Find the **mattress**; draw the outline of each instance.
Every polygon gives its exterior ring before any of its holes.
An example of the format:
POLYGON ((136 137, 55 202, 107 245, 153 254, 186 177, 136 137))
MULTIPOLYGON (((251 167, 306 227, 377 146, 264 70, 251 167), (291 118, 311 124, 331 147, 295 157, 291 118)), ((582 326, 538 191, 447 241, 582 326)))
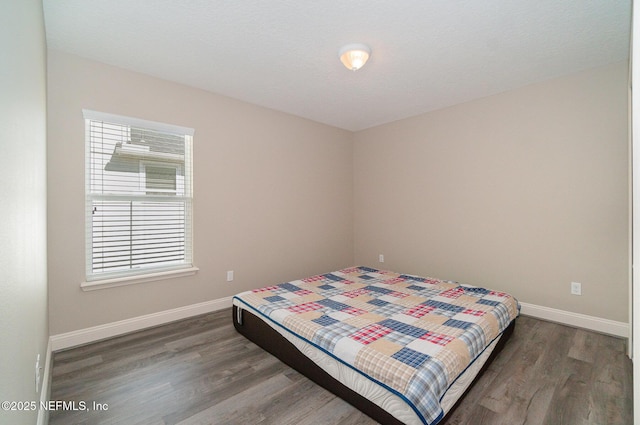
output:
POLYGON ((352 267, 346 269, 241 293, 233 297, 236 327, 242 326, 244 310, 258 318, 280 335, 315 365, 339 383, 389 414, 400 423, 433 425, 440 421, 464 392, 492 353, 505 331, 516 320, 519 310, 518 302, 509 294, 455 282, 392 272, 365 267, 352 267))

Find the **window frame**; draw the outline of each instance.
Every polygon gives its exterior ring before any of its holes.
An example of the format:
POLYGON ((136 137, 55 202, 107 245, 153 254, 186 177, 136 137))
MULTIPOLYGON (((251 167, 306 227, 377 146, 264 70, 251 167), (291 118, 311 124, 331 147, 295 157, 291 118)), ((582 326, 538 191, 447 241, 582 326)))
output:
POLYGON ((83 109, 85 129, 85 281, 81 283, 82 290, 91 290, 147 282, 191 275, 195 274, 198 270, 193 261, 193 167, 192 148, 194 129, 135 118, 83 109), (93 272, 93 201, 127 199, 133 202, 142 201, 148 202, 161 199, 165 202, 177 201, 184 202, 185 211, 184 216, 184 261, 179 264, 149 266, 121 271, 93 272), (140 159, 140 171, 146 170, 146 166, 155 166, 176 169, 176 194, 164 194, 146 195, 146 176, 141 173, 140 180, 141 189, 145 191, 145 195, 115 195, 91 192, 91 121, 101 122, 184 136, 185 142, 184 163, 172 163, 161 160, 147 159, 140 159), (184 194, 177 195, 178 173, 183 173, 184 194))

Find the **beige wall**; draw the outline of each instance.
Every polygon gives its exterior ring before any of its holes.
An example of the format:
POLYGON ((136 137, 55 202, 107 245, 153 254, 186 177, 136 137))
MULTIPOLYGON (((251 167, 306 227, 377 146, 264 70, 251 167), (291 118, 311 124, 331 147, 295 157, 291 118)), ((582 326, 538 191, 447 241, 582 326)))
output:
POLYGON ((355 263, 450 279, 512 292, 520 301, 623 322, 627 322, 629 257, 627 97, 628 66, 625 62, 538 84, 356 133, 354 144, 354 183, 355 263), (582 282, 583 296, 572 296, 569 292, 571 281, 582 282), (385 254, 385 264, 377 263, 379 253, 385 254))
POLYGON ((223 297, 247 289, 358 264, 457 280, 508 291, 524 302, 620 321, 628 320, 628 236, 627 65, 621 63, 550 81, 359 132, 355 134, 231 99, 50 50, 48 133, 50 327, 52 335, 223 297), (84 137, 82 107, 195 128, 195 263, 201 270, 196 276, 87 292, 79 286, 84 277, 84 137), (571 280, 583 283, 582 297, 568 294, 571 280), (235 270, 235 282, 225 282, 225 270, 235 270), (382 252, 385 264, 376 262, 382 252))
POLYGON ((56 51, 49 51, 48 76, 48 137, 50 326, 52 335, 229 296, 244 290, 333 270, 350 265, 353 258, 353 216, 352 133, 184 86, 116 68, 56 51), (87 292, 80 290, 85 268, 84 239, 84 135, 83 108, 194 128, 194 248, 195 264, 201 270, 194 276, 87 292), (235 282, 226 283, 226 270, 235 270, 235 282))
MULTIPOLYGON (((0 198, 3 204, 0 215, 0 401, 39 401, 41 395, 36 393, 35 376, 36 357, 40 354, 40 366, 44 368, 48 336, 47 310, 46 181, 46 51, 42 5, 39 0, 14 0, 0 2, 0 171, 0 198)), ((0 410, 0 424, 35 424, 38 411, 15 412, 0 410)))

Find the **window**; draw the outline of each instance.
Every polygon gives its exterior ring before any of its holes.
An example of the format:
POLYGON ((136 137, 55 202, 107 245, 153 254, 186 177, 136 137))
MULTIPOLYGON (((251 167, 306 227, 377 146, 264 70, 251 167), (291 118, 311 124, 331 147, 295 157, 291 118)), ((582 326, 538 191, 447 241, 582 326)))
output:
POLYGON ((144 168, 141 172, 141 174, 145 180, 144 185, 147 195, 176 194, 177 188, 177 177, 178 171, 177 167, 169 165, 151 164, 144 164, 144 168))
POLYGON ((193 269, 192 260, 192 158, 191 153, 193 130, 175 126, 84 110, 86 133, 86 217, 87 283, 82 286, 93 286, 95 281, 134 281, 141 276, 171 276, 175 270, 193 269))

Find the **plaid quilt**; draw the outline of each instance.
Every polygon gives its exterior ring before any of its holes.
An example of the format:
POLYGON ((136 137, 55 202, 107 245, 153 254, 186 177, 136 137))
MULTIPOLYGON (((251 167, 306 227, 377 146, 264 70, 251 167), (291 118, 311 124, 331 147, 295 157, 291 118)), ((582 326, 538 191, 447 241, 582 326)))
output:
POLYGON ((517 317, 519 310, 518 302, 508 294, 454 282, 402 274, 365 267, 355 267, 238 294, 235 298, 269 319, 388 389, 405 400, 425 424, 435 424, 443 417, 440 401, 447 389, 477 356, 517 317))

